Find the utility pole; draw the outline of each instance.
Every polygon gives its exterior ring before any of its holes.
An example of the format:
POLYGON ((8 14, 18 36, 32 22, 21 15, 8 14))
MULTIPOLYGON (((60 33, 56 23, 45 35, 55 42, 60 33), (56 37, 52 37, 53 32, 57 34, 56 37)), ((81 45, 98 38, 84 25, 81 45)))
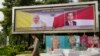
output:
POLYGON ((9 36, 7 36, 6 43, 7 47, 9 44, 9 36))

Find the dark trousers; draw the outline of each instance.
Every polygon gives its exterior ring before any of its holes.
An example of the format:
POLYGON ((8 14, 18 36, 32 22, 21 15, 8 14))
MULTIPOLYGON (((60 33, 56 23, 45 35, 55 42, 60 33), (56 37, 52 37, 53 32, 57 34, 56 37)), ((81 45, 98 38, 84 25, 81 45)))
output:
POLYGON ((40 55, 39 51, 35 51, 34 54, 32 51, 32 56, 40 56, 40 55))

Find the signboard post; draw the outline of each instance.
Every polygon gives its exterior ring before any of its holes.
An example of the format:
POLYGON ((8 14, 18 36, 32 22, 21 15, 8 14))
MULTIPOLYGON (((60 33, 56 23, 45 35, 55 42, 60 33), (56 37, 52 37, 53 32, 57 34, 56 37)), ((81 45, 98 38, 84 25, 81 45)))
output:
POLYGON ((8 47, 9 43, 9 36, 7 36, 6 41, 7 39, 6 44, 8 47))

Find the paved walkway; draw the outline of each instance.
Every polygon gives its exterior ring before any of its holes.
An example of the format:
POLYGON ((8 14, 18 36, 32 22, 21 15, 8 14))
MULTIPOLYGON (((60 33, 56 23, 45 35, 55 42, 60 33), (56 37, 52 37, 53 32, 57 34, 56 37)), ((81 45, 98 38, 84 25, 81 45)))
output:
MULTIPOLYGON (((18 54, 20 55, 15 55, 18 56, 31 56, 31 54, 18 54)), ((41 53, 40 56, 44 56, 44 53, 41 53)))

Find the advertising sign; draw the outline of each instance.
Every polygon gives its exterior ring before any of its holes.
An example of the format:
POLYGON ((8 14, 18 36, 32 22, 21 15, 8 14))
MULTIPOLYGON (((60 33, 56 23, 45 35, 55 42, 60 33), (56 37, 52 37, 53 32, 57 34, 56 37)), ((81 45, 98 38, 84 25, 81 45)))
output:
POLYGON ((12 16, 12 32, 16 34, 21 33, 59 33, 74 32, 86 32, 93 31, 97 30, 98 24, 98 9, 97 2, 95 1, 91 2, 85 2, 73 3, 63 4, 59 4, 43 5, 29 6, 17 7, 13 7, 12 16))

